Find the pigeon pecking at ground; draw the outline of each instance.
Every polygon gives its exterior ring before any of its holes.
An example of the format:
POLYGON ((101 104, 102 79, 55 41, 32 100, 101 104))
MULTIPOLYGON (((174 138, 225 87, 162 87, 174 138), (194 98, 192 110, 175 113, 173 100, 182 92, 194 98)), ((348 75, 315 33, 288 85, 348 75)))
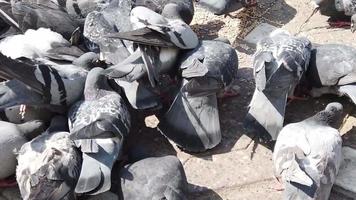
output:
POLYGON ((311 50, 311 42, 306 38, 293 36, 281 29, 277 29, 264 39, 259 41, 254 59, 254 73, 256 85, 255 91, 249 106, 249 110, 246 117, 245 124, 246 129, 255 133, 262 139, 267 141, 272 140, 276 140, 279 132, 283 126, 287 97, 294 98, 294 92, 295 88, 308 68, 311 50))
POLYGON ((273 154, 274 167, 275 175, 280 182, 284 185, 283 199, 323 200, 328 199, 333 185, 336 179, 342 159, 342 140, 339 132, 337 129, 341 123, 342 119, 342 112, 343 106, 339 103, 329 103, 324 110, 307 119, 300 122, 286 125, 281 131, 276 142, 273 154))

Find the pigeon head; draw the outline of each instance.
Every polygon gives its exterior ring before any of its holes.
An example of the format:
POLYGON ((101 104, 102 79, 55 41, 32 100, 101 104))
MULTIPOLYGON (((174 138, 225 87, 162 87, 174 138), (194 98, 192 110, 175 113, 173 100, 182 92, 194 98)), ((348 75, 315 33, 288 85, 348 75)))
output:
POLYGON ((179 19, 183 21, 188 24, 192 21, 192 16, 189 10, 184 6, 182 7, 175 3, 168 3, 163 9, 161 15, 169 19, 179 19))
POLYGON ((331 102, 333 103, 329 103, 324 110, 318 113, 313 117, 311 118, 322 123, 325 123, 335 128, 338 128, 342 119, 341 120, 341 116, 343 109, 343 108, 342 104, 335 102, 331 102))
POLYGON ((343 0, 335 0, 335 7, 337 11, 343 11, 344 9, 344 4, 343 0))

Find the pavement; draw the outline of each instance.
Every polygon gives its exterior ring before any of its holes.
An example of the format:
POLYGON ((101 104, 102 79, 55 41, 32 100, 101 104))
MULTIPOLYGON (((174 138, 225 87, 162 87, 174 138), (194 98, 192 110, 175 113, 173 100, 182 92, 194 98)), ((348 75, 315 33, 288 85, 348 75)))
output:
MULTIPOLYGON (((199 154, 190 154, 182 151, 173 145, 155 129, 144 127, 142 122, 132 132, 128 145, 146 145, 152 155, 158 156, 170 154, 178 156, 184 166, 189 184, 189 199, 196 200, 256 200, 260 199, 269 200, 281 199, 281 192, 274 189, 274 180, 272 168, 272 151, 266 147, 256 143, 245 132, 242 125, 243 120, 247 111, 247 107, 253 93, 254 85, 252 65, 253 59, 254 47, 244 39, 251 31, 262 23, 267 23, 276 27, 284 28, 294 34, 306 36, 314 43, 341 43, 356 46, 356 34, 352 34, 349 29, 329 29, 326 22, 328 18, 316 13, 307 24, 303 24, 313 11, 313 7, 308 0, 260 0, 259 7, 240 10, 232 13, 228 16, 217 16, 197 7, 195 16, 191 25, 202 39, 213 39, 219 37, 227 38, 238 52, 239 62, 238 79, 235 84, 240 87, 238 96, 225 99, 219 101, 220 120, 222 129, 222 142, 215 149, 199 154)), ((331 96, 325 96, 320 98, 293 102, 287 107, 285 123, 297 122, 310 116, 324 108, 327 103, 334 101, 340 101, 345 107, 344 115, 345 119, 343 125, 340 129, 343 135, 345 145, 356 148, 356 108, 348 99, 331 96)), ((17 188, 0 191, 0 200, 20 200, 17 188)), ((347 200, 356 199, 356 196, 347 197, 342 190, 334 189, 331 195, 330 200, 347 200)), ((112 199, 109 194, 105 199, 112 199)))

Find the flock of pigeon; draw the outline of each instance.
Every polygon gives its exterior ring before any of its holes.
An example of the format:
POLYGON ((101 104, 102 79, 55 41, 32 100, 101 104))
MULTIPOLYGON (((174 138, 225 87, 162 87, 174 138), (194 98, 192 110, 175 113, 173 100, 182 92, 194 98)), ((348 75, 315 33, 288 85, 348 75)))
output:
MULTIPOLYGON (((182 165, 175 156, 151 157, 133 161, 121 168, 119 174, 112 173, 115 162, 123 156, 123 144, 130 132, 132 110, 155 113, 159 120, 158 129, 162 134, 182 149, 189 152, 201 152, 215 147, 222 139, 216 98, 236 95, 233 85, 237 73, 238 63, 237 53, 224 38, 200 41, 189 25, 194 15, 193 0, 0 0, 0 77, 6 81, 0 82, 0 129, 2 133, 0 142, 0 188, 18 185, 23 199, 76 199, 83 195, 96 195, 110 190, 117 191, 122 199, 166 199, 171 200, 186 199, 187 182, 182 165), (117 179, 119 188, 113 188, 117 179), (16 180, 11 176, 16 173, 16 180)), ((293 36, 282 29, 278 29, 258 43, 254 61, 254 72, 256 87, 245 121, 246 129, 257 134, 261 141, 276 141, 273 157, 276 176, 284 185, 284 199, 327 199, 341 163, 341 139, 337 128, 340 123, 342 104, 330 103, 324 110, 301 122, 283 126, 287 98, 295 99, 294 93, 305 87, 311 96, 319 96, 326 93, 349 96, 356 105, 356 49, 342 44, 313 45, 307 38, 293 36)), ((319 8, 331 7, 338 13, 342 11, 349 16, 356 13, 356 2, 344 0, 318 1, 319 8)), ((217 14, 228 13, 233 0, 198 0, 197 3, 217 14)), ((242 0, 241 5, 246 7, 255 5, 256 1, 242 0)), ((351 29, 355 30, 351 19, 351 29)))

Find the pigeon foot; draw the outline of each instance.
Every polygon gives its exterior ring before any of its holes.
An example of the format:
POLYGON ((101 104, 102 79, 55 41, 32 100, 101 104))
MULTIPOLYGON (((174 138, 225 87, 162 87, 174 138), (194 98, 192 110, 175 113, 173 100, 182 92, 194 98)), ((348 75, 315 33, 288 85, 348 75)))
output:
POLYGON ((15 187, 17 184, 16 179, 13 177, 9 178, 0 180, 0 188, 4 188, 15 187))

